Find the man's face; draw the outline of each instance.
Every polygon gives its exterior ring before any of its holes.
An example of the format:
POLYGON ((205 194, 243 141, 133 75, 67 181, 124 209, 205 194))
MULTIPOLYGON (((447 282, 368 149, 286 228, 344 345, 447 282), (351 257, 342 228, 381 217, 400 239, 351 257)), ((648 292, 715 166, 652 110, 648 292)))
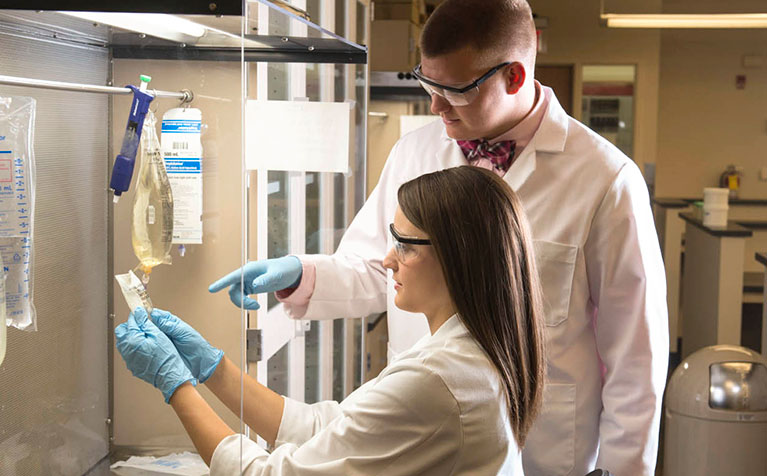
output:
MULTIPOLYGON (((509 119, 514 116, 514 111, 509 108, 508 80, 509 76, 507 66, 479 85, 479 94, 470 104, 462 106, 453 106, 444 98, 436 94, 432 95, 431 112, 440 115, 450 137, 461 140, 485 138, 490 139, 503 133, 510 128, 509 119)), ((432 80, 446 86, 462 87, 478 79, 497 64, 481 64, 478 60, 479 55, 469 47, 437 57, 422 57, 421 73, 432 80)))

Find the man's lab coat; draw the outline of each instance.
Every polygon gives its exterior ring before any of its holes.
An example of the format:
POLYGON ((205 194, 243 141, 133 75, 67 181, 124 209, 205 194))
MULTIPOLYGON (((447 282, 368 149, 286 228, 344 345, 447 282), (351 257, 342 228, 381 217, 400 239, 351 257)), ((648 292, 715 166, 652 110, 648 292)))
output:
MULTIPOLYGON (((545 301, 547 376, 543 413, 536 422, 523 453, 526 476, 584 475, 596 465, 622 476, 654 475, 661 404, 667 369, 668 341, 665 276, 646 186, 637 166, 614 146, 565 113, 550 88, 543 88, 550 101, 540 128, 504 177, 521 199, 531 224, 545 301)), ((399 185, 422 174, 468 163, 454 140, 448 137, 440 120, 404 136, 393 147, 378 184, 346 232, 337 252, 333 256, 313 255, 300 257, 316 267, 316 284, 303 318, 318 319, 365 316, 387 310, 391 356, 406 350, 429 330, 424 316, 404 312, 395 307, 393 285, 381 263, 390 245, 388 227, 394 216, 399 185)))

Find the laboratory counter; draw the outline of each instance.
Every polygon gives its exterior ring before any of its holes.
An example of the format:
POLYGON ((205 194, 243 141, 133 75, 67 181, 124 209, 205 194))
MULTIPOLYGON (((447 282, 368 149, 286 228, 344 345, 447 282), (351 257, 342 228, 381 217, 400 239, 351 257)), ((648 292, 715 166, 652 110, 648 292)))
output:
MULTIPOLYGON (((702 197, 691 198, 689 197, 662 197, 652 199, 653 204, 668 208, 684 208, 697 201, 703 201, 702 197)), ((748 199, 732 198, 727 202, 732 206, 767 206, 767 199, 748 199)))
POLYGON ((697 217, 692 213, 685 212, 678 214, 682 219, 688 223, 698 228, 711 235, 718 237, 741 237, 745 238, 753 235, 753 231, 750 229, 738 223, 733 221, 728 221, 727 226, 720 227, 718 226, 708 226, 704 225, 702 219, 697 217))

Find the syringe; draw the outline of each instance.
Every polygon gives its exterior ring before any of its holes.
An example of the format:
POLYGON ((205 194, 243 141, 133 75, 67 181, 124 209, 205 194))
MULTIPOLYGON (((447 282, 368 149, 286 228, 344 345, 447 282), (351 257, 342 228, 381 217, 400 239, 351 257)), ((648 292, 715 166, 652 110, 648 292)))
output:
POLYGON ((114 202, 117 203, 121 194, 129 189, 145 117, 154 96, 146 92, 148 84, 152 77, 145 75, 140 76, 141 83, 138 89, 131 85, 126 86, 132 90, 134 96, 121 149, 115 160, 109 187, 114 191, 114 202))

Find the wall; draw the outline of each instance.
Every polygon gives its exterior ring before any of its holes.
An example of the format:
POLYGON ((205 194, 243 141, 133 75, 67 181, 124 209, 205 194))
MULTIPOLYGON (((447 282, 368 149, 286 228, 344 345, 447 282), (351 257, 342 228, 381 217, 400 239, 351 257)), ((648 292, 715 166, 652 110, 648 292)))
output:
MULTIPOLYGON (((534 11, 550 21, 546 31, 548 52, 539 56, 539 64, 576 64, 574 104, 579 105, 581 88, 580 65, 587 64, 637 64, 635 161, 641 166, 646 162, 656 162, 656 196, 698 196, 703 187, 716 185, 720 174, 729 163, 745 166, 741 196, 747 198, 767 198, 767 182, 758 181, 758 168, 767 166, 767 114, 767 88, 762 86, 767 79, 767 65, 754 69, 745 69, 742 65, 742 55, 761 55, 767 64, 767 30, 674 30, 608 29, 598 24, 599 2, 569 2, 558 0, 542 1, 530 0, 534 11), (747 84, 744 90, 735 90, 735 76, 739 74, 747 74, 747 84)), ((605 11, 617 13, 644 13, 658 11, 674 13, 764 12, 764 2, 759 0, 738 0, 727 2, 708 0, 655 0, 651 2, 607 0, 605 11)), ((581 113, 576 105, 576 118, 581 113)))
MULTIPOLYGON (((139 74, 149 74, 153 78, 150 86, 160 90, 177 91, 187 87, 197 95, 193 106, 202 109, 203 118, 203 168, 204 192, 203 215, 203 245, 187 245, 186 257, 180 257, 175 248, 172 253, 173 264, 156 267, 152 274, 148 289, 155 307, 172 311, 191 325, 235 362, 240 363, 240 311, 230 303, 227 292, 210 295, 206 289, 210 283, 241 265, 242 207, 240 62, 158 61, 115 59, 113 72, 115 84, 137 84, 139 74)), ((141 448, 149 452, 158 447, 191 447, 191 443, 172 409, 164 403, 162 396, 156 389, 131 375, 114 348, 114 395, 115 445, 141 448)), ((140 168, 137 162, 132 188, 114 208, 114 273, 125 273, 137 265, 131 242, 131 213, 136 180, 140 168)), ((131 97, 115 97, 113 111, 114 148, 118 149, 124 130, 131 97)), ((201 384, 198 389, 232 428, 239 432, 239 421, 201 384)), ((110 278, 114 287, 116 324, 126 321, 129 311, 114 280, 110 278)), ((178 102, 172 99, 160 99, 151 103, 159 121, 166 110, 177 106, 178 102)))
POLYGON ((386 116, 368 116, 368 137, 367 178, 367 196, 371 193, 377 184, 386 161, 392 147, 400 137, 400 115, 412 114, 412 108, 408 103, 401 101, 385 101, 379 100, 369 102, 369 111, 386 114, 386 116))
MULTIPOLYGON (((657 154, 657 117, 658 73, 660 46, 660 32, 652 30, 607 29, 599 24, 599 1, 577 2, 558 0, 530 0, 533 10, 538 16, 548 18, 548 26, 545 30, 547 52, 538 55, 538 65, 575 65, 575 82, 573 92, 574 114, 576 118, 580 117, 580 107, 582 95, 581 67, 586 64, 635 64, 637 68, 637 79, 635 91, 635 125, 636 131, 633 160, 642 167, 645 162, 654 162, 657 154)), ((626 12, 643 13, 661 10, 661 0, 628 0, 624 1, 606 1, 606 10, 616 13, 626 12)))
POLYGON ((658 151, 656 189, 656 196, 701 196, 703 187, 718 186, 718 177, 729 163, 744 166, 741 194, 742 198, 767 198, 767 182, 758 180, 759 167, 767 167, 767 45, 767 30, 679 30, 662 32, 658 130, 658 151), (742 61, 743 55, 760 55, 766 64, 756 69, 744 69, 742 61), (735 88, 736 75, 745 74, 748 82, 742 91, 735 88))

